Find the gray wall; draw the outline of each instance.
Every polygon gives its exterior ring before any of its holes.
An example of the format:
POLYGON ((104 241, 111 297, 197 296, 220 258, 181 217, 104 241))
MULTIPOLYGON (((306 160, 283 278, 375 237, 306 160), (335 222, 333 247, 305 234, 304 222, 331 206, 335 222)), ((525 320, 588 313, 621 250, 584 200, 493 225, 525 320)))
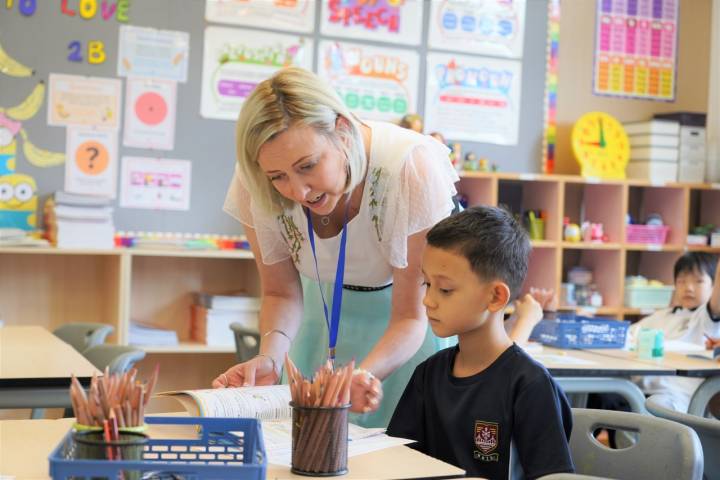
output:
MULTIPOLYGON (((229 121, 204 119, 199 116, 203 39, 205 2, 200 0, 133 0, 129 11, 130 25, 190 32, 190 62, 187 82, 178 84, 178 96, 175 150, 162 152, 122 147, 120 134, 119 155, 187 159, 193 161, 191 204, 190 211, 158 211, 116 208, 114 218, 118 230, 188 232, 232 234, 241 232, 239 225, 221 210, 224 194, 233 169, 234 153, 234 123, 229 121)), ((61 15, 59 1, 37 0, 38 6, 34 16, 25 17, 20 14, 16 0, 12 10, 7 10, 3 1, 0 5, 0 44, 14 57, 37 71, 32 78, 17 78, 0 75, 0 106, 9 107, 23 100, 38 80, 47 80, 50 73, 116 77, 118 22, 114 20, 104 21, 99 17, 89 20, 61 15), (99 40, 104 41, 107 58, 104 64, 72 63, 67 60, 69 43, 78 39, 85 47, 88 41, 99 40)), ((535 172, 540 171, 543 119, 547 9, 546 0, 527 0, 525 42, 523 60, 519 144, 513 147, 463 142, 463 152, 472 151, 498 165, 502 171, 535 172)), ((45 107, 33 119, 23 123, 31 141, 40 147, 60 151, 65 151, 65 127, 48 127, 45 107)), ((19 141, 17 171, 36 177, 41 201, 64 185, 64 166, 37 168, 25 161, 19 141)), ((430 3, 425 1, 419 92, 420 114, 424 113, 425 61, 426 43, 430 3)), ((314 38, 317 58, 317 45, 319 40, 320 4, 318 0, 314 38)), ((67 2, 76 9, 78 1, 67 2)))

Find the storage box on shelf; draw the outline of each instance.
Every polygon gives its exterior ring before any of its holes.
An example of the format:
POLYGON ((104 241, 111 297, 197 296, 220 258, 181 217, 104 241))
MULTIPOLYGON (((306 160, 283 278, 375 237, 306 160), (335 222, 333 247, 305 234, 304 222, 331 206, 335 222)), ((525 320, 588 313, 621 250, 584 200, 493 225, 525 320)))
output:
POLYGON ((633 182, 629 184, 627 212, 637 224, 642 224, 653 215, 659 215, 663 224, 670 229, 665 234, 665 229, 632 227, 626 230, 627 243, 652 243, 648 240, 657 240, 656 244, 660 245, 683 246, 688 232, 688 189, 678 185, 655 186, 633 182), (665 241, 661 243, 661 240, 664 235, 665 241), (645 240, 642 242, 632 240, 645 240))

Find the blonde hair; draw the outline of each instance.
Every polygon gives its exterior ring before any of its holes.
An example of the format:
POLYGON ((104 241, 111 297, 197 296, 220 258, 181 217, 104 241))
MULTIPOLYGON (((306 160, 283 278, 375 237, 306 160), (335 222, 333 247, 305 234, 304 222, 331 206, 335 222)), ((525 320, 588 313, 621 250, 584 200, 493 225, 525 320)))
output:
POLYGON ((282 196, 261 169, 258 163, 258 154, 263 145, 294 125, 312 126, 319 134, 326 136, 345 155, 347 162, 348 179, 345 191, 349 192, 363 180, 366 168, 365 149, 360 129, 360 122, 350 113, 334 90, 313 73, 300 68, 291 67, 280 70, 271 77, 259 83, 243 104, 236 126, 237 156, 238 167, 245 186, 258 207, 269 214, 278 214, 292 206, 294 202, 282 196), (346 118, 346 127, 335 123, 339 116, 346 118))

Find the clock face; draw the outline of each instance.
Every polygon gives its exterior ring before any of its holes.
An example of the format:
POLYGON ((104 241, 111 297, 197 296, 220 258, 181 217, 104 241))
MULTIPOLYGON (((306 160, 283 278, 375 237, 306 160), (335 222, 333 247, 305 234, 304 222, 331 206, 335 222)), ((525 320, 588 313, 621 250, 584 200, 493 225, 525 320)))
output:
POLYGON ((574 154, 582 169, 581 174, 586 177, 595 177, 613 179, 620 179, 625 178, 625 170, 629 157, 630 150, 628 138, 622 125, 614 117, 602 112, 591 112, 582 116, 575 124, 572 131, 572 146, 574 154))

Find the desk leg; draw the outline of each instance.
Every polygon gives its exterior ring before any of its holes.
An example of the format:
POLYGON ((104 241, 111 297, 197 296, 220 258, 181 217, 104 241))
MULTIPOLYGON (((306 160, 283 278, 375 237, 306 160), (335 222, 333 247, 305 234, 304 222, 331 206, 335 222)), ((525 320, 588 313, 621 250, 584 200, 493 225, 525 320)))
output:
POLYGON ((689 404, 688 413, 700 417, 705 417, 708 404, 712 397, 720 392, 720 376, 707 377, 693 394, 689 404))
POLYGON ((620 395, 627 400, 633 412, 647 414, 645 407, 645 396, 638 386, 626 378, 604 377, 553 377, 566 393, 581 393, 585 394, 590 393, 615 393, 620 395))

